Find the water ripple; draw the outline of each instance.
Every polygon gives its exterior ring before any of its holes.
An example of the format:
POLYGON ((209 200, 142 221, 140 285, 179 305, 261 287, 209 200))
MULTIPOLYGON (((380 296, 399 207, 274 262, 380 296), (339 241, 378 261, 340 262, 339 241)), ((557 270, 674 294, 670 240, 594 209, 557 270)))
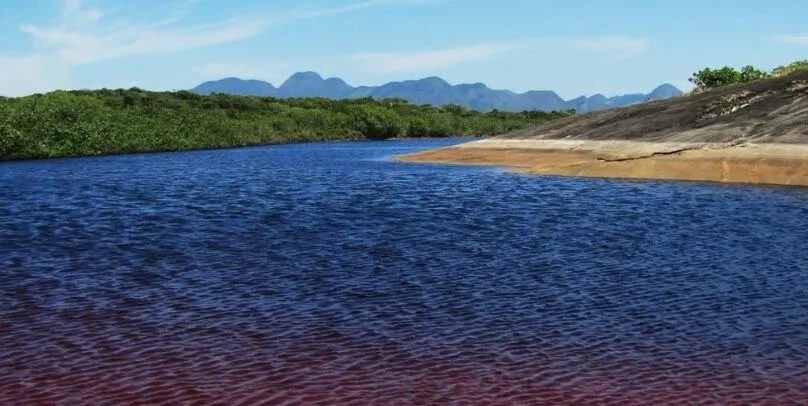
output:
POLYGON ((404 141, 379 143, 333 143, 184 153, 7 163, 0 165, 0 396, 3 404, 155 404, 311 405, 474 404, 806 404, 808 385, 808 196, 805 189, 764 188, 668 182, 632 182, 509 175, 493 169, 391 163, 384 157, 451 141, 404 141))

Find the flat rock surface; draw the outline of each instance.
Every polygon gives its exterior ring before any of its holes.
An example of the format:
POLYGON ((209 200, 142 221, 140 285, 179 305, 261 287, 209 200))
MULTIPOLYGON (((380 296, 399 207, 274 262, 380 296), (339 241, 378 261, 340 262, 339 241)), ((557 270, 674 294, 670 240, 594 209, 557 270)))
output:
POLYGON ((445 148, 396 157, 399 161, 479 164, 509 166, 520 172, 568 176, 667 179, 808 186, 808 71, 790 76, 723 88, 695 95, 586 114, 559 120, 528 130, 445 148))

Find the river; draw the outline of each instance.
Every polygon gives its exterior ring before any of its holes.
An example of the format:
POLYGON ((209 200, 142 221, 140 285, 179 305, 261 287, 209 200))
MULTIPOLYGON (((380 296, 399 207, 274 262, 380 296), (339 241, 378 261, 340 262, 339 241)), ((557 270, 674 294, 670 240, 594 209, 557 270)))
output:
POLYGON ((584 179, 511 174, 499 168, 396 163, 390 156, 454 143, 460 140, 321 143, 236 149, 0 163, 0 401, 4 404, 354 404, 527 404, 800 403, 808 399, 808 189, 763 187, 701 183, 584 179))

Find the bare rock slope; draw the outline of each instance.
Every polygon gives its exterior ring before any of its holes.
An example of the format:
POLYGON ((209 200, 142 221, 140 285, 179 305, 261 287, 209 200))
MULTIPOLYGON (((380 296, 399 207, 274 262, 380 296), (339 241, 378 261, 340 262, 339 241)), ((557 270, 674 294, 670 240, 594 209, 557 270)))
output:
POLYGON ((794 75, 717 89, 693 95, 585 114, 555 121, 535 128, 451 147, 402 156, 397 159, 403 161, 482 164, 511 166, 522 172, 571 176, 670 179, 796 185, 808 186, 808 71, 794 75))
POLYGON ((721 88, 686 97, 681 97, 581 115, 552 122, 533 129, 505 135, 500 138, 565 139, 592 140, 627 140, 651 142, 659 141, 680 142, 749 142, 808 143, 808 72, 802 72, 796 75, 721 88))

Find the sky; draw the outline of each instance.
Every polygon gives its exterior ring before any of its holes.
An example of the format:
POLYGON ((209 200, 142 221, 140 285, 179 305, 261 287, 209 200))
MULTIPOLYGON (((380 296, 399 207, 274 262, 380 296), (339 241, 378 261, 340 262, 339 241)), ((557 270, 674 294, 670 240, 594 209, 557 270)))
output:
POLYGON ((663 82, 689 89, 687 77, 704 67, 753 65, 766 70, 808 56, 808 1, 782 0, 659 0, 574 0, 99 0, 0 0, 0 95, 15 96, 61 89, 127 88, 134 86, 151 90, 187 90, 204 81, 232 77, 266 80, 277 86, 296 71, 315 71, 326 77, 340 77, 352 85, 379 85, 390 81, 439 76, 453 84, 482 82, 493 88, 517 91, 553 90, 566 99, 599 93, 607 95, 647 92, 663 82))

